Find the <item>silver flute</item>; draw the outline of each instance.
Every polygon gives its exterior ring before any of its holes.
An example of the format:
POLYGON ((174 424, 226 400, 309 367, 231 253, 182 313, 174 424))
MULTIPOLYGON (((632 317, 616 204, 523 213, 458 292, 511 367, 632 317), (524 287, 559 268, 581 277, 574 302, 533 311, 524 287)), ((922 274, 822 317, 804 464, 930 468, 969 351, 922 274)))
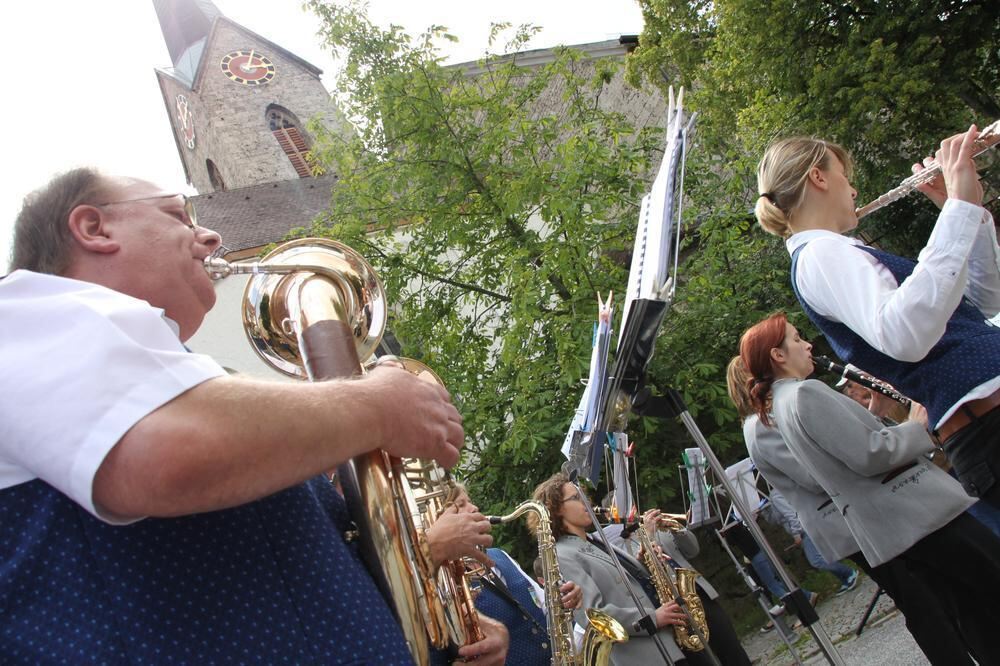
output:
POLYGON ((811 357, 817 368, 839 375, 843 378, 854 382, 888 397, 907 407, 911 405, 911 400, 886 383, 858 372, 852 369, 836 363, 828 357, 820 355, 811 357))
MULTIPOLYGON (((857 218, 860 219, 873 212, 904 197, 921 185, 929 183, 941 173, 941 166, 936 163, 905 179, 895 188, 889 191, 862 207, 856 209, 857 218)), ((981 130, 979 137, 975 141, 975 150, 973 157, 980 155, 1000 143, 1000 119, 981 130)))

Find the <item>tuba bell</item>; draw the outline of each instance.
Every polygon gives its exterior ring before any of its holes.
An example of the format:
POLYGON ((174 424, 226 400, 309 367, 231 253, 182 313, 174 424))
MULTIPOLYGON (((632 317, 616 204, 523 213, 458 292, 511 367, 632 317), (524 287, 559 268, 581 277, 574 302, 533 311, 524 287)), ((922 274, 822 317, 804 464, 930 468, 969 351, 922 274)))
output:
MULTIPOLYGON (((332 240, 309 238, 284 243, 253 264, 233 264, 217 258, 205 258, 205 268, 214 280, 234 274, 251 274, 243 296, 243 324, 250 344, 262 361, 287 376, 318 381, 362 374, 359 358, 369 358, 378 346, 386 324, 387 309, 384 291, 373 269, 363 257, 348 246, 332 240)), ((396 614, 416 664, 430 664, 432 648, 451 649, 482 639, 470 631, 464 608, 453 586, 441 583, 432 561, 424 532, 425 526, 407 477, 407 464, 378 449, 349 460, 338 469, 338 476, 350 514, 357 527, 361 554, 376 584, 396 614)))

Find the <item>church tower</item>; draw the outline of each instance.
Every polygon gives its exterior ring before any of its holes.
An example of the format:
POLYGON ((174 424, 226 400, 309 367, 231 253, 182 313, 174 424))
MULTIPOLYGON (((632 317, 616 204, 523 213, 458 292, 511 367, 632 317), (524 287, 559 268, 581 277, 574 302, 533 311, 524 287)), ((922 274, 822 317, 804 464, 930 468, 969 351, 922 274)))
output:
POLYGON ((174 66, 155 70, 173 128, 175 140, 188 182, 203 194, 311 177, 307 155, 311 142, 304 124, 318 116, 328 128, 347 127, 320 81, 321 70, 280 46, 224 17, 210 0, 152 0, 174 66))

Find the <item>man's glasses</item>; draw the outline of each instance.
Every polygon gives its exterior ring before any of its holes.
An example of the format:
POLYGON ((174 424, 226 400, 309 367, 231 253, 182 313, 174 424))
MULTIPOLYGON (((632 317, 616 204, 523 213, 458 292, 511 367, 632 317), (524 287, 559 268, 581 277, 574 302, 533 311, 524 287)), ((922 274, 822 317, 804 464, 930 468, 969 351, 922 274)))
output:
POLYGON ((186 194, 170 194, 168 195, 160 195, 149 197, 126 200, 107 202, 95 205, 99 207, 128 203, 145 202, 160 199, 182 197, 184 218, 179 220, 191 229, 196 230, 200 228, 197 223, 197 217, 193 201, 186 194))

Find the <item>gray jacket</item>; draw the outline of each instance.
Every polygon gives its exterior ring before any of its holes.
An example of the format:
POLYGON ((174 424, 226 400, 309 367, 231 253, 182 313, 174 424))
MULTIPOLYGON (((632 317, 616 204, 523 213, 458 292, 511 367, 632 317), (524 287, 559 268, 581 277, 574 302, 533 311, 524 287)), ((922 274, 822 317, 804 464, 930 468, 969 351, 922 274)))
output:
MULTIPOLYGON (((609 614, 620 622, 630 637, 628 641, 614 646, 610 655, 611 663, 617 666, 632 666, 636 664, 651 666, 664 662, 652 638, 643 631, 637 631, 634 626, 643 614, 653 614, 656 608, 645 594, 639 582, 624 572, 643 605, 643 612, 636 609, 631 596, 626 590, 610 555, 581 538, 571 535, 566 535, 557 540, 556 547, 562 579, 573 581, 581 587, 583 594, 582 609, 595 608, 609 614)), ((672 627, 663 627, 658 633, 673 662, 685 658, 674 640, 672 627)), ((574 612, 577 625, 587 626, 585 611, 581 609, 574 612)), ((630 559, 637 567, 642 565, 629 555, 619 550, 620 556, 630 559)))
MULTIPOLYGON (((689 558, 695 557, 701 551, 696 535, 685 529, 677 532, 659 531, 657 537, 658 542, 668 556, 675 560, 682 568, 697 569, 690 563, 689 558)), ((621 537, 623 525, 619 524, 612 524, 603 528, 609 540, 614 546, 627 552, 634 557, 638 557, 640 545, 633 533, 627 540, 621 537)), ((697 579, 697 584, 702 591, 710 599, 716 599, 719 595, 715 588, 701 575, 697 579)))
POLYGON ((828 493, 843 516, 868 562, 877 566, 904 552, 919 540, 942 527, 966 510, 975 500, 966 495, 960 484, 922 456, 934 447, 924 428, 915 421, 887 428, 873 415, 855 402, 819 381, 783 379, 775 382, 773 389, 773 412, 776 425, 791 452, 828 493))
POLYGON ((859 551, 859 547, 840 511, 820 484, 794 456, 776 429, 764 425, 755 413, 745 420, 743 426, 744 437, 751 460, 766 480, 785 497, 798 513, 798 520, 827 562, 835 562, 859 551))

